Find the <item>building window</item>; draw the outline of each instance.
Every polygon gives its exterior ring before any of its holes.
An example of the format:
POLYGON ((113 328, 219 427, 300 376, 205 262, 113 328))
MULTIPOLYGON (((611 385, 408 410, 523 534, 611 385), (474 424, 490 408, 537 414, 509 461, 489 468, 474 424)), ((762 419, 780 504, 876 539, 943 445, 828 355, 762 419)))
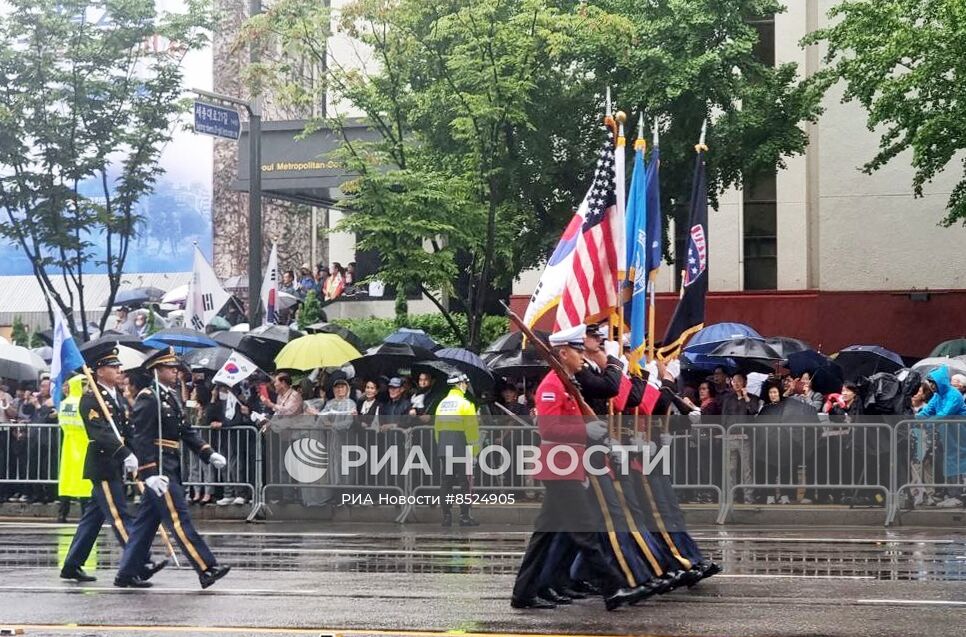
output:
POLYGON ((743 189, 744 203, 743 207, 744 289, 749 290, 777 289, 777 229, 776 174, 772 173, 757 178, 744 184, 743 189))

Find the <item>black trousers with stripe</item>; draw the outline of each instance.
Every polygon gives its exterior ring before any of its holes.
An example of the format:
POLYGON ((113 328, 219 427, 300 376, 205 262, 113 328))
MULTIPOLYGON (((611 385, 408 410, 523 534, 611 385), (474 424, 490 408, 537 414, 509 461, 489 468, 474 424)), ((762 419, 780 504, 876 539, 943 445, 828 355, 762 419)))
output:
MULTIPOLYGON (((125 485, 121 480, 100 481, 93 484, 91 500, 84 503, 82 514, 63 565, 64 570, 71 570, 82 567, 88 558, 105 521, 109 521, 117 539, 122 547, 127 544, 132 526, 132 519, 127 510, 125 495, 125 485)), ((147 555, 141 563, 141 566, 150 559, 147 555)))
POLYGON ((169 485, 169 490, 160 498, 150 489, 145 489, 137 516, 134 521, 130 540, 125 548, 118 572, 118 577, 132 577, 138 574, 140 565, 145 563, 149 555, 152 543, 160 525, 164 523, 171 539, 176 541, 192 566, 199 574, 216 565, 217 561, 205 542, 193 526, 185 499, 184 488, 180 481, 172 479, 169 485))

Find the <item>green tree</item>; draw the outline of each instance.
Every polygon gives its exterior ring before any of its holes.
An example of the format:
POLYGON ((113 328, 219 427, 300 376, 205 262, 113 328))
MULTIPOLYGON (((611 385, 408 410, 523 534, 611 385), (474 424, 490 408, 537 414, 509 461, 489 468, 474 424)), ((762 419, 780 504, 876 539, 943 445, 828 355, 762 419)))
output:
POLYGON ((807 139, 798 124, 817 117, 820 95, 810 82, 798 80, 794 64, 774 68, 760 62, 754 50, 759 38, 753 22, 782 9, 770 0, 598 0, 594 2, 535 0, 498 0, 423 2, 419 0, 356 0, 340 10, 337 30, 368 45, 372 54, 363 71, 327 54, 325 43, 332 32, 329 12, 315 0, 278 0, 266 13, 249 22, 242 36, 280 53, 248 71, 255 87, 272 89, 282 99, 301 106, 333 103, 309 127, 340 126, 342 105, 351 104, 365 113, 365 122, 381 135, 375 144, 346 140, 338 156, 357 177, 344 186, 349 210, 340 229, 358 233, 362 248, 379 250, 383 260, 380 279, 412 285, 437 302, 455 332, 460 330, 440 301, 441 292, 449 295, 454 309, 469 316, 459 341, 480 348, 485 307, 520 271, 544 260, 589 184, 598 148, 604 86, 614 85, 617 105, 662 120, 665 212, 674 213, 670 202, 688 200, 692 149, 704 118, 711 117, 712 183, 719 190, 748 176, 780 166, 783 156, 803 152, 807 139), (456 295, 456 278, 466 281, 456 295))
POLYGON ((157 15, 154 0, 10 0, 0 18, 0 176, 0 234, 25 251, 51 311, 56 304, 74 330, 87 335, 87 310, 84 299, 85 274, 96 269, 107 273, 111 290, 99 323, 103 329, 121 279, 130 244, 139 227, 138 202, 152 190, 162 170, 158 163, 161 149, 170 140, 175 119, 183 111, 181 66, 185 53, 204 44, 210 21, 204 0, 186 0, 186 13, 157 15))
POLYGON ((310 290, 306 295, 299 311, 297 320, 299 329, 304 330, 308 326, 323 320, 324 315, 318 295, 314 290, 310 290))
MULTIPOLYGON (((962 85, 966 69, 966 4, 959 0, 849 0, 835 6, 828 13, 833 26, 817 31, 804 40, 808 44, 827 43, 828 49, 825 59, 827 67, 817 74, 826 88, 843 79, 846 85, 843 101, 858 101, 868 112, 867 125, 870 130, 882 129, 879 151, 862 169, 868 174, 878 170, 909 149, 915 171, 912 183, 915 196, 922 196, 924 186, 955 161, 966 168, 961 152, 966 146, 966 96, 962 85)), ((958 222, 966 223, 966 175, 962 175, 948 199, 946 216, 941 223, 947 227, 958 222)))
POLYGON ((13 344, 25 347, 31 347, 31 336, 21 317, 18 314, 14 319, 11 329, 11 340, 13 344))

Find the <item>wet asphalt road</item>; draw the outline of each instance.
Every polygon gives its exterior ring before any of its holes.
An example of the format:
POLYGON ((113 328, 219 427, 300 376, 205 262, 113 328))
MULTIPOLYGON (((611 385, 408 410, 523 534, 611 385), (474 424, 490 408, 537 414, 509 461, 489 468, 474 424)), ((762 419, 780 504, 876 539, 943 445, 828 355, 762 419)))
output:
POLYGON ((414 525, 375 535, 365 525, 208 523, 203 530, 218 558, 235 568, 229 576, 203 593, 192 570, 171 568, 155 576, 155 587, 147 591, 114 589, 111 584, 119 553, 106 528, 96 552, 96 583, 82 586, 58 579, 58 564, 71 540, 73 525, 0 523, 0 628, 22 627, 27 635, 317 635, 331 631, 349 636, 499 633, 629 635, 803 636, 808 635, 966 635, 966 529, 796 528, 703 527, 693 531, 704 551, 725 567, 725 572, 689 591, 678 591, 631 609, 606 614, 600 600, 587 600, 551 612, 517 611, 509 608, 509 593, 528 533, 497 528, 446 532, 430 525, 414 525))

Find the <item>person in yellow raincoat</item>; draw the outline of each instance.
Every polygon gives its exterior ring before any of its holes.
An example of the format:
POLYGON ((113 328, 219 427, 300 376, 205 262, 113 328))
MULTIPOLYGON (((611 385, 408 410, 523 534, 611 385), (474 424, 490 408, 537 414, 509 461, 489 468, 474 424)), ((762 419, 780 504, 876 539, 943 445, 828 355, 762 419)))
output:
POLYGON ((91 498, 92 486, 91 481, 83 477, 85 460, 89 441, 79 409, 79 404, 84 388, 84 376, 77 375, 68 380, 67 387, 67 396, 61 401, 58 413, 58 419, 62 437, 59 479, 58 486, 60 505, 58 521, 66 522, 72 498, 85 499, 91 498))

